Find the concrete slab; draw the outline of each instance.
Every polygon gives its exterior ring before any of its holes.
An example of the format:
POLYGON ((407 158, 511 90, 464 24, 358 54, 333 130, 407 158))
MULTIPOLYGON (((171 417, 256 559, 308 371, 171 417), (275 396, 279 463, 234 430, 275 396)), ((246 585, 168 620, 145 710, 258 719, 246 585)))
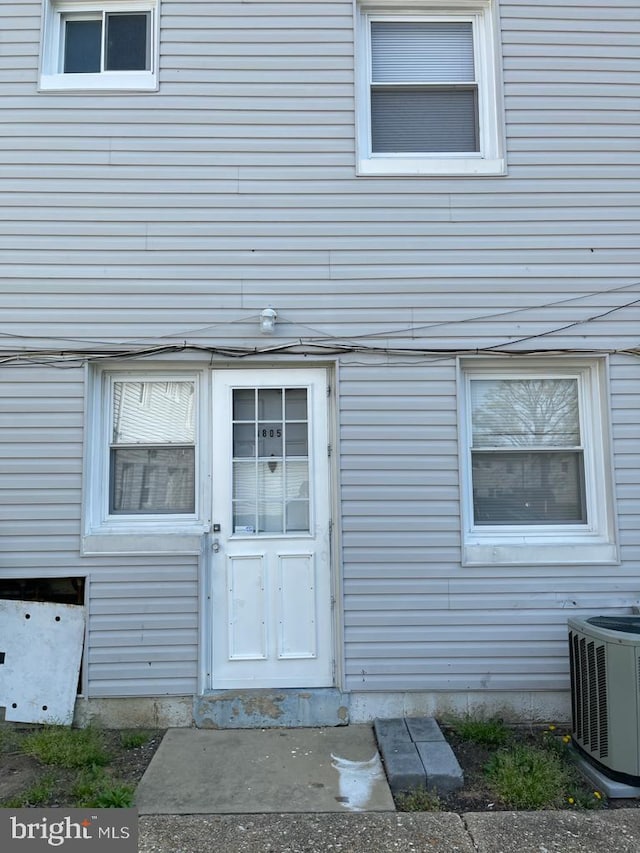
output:
POLYGON ((394 805, 377 750, 371 726, 359 725, 346 727, 307 729, 227 730, 169 729, 137 788, 135 804, 141 814, 236 814, 394 811, 394 805))
POLYGON ((621 809, 623 810, 588 812, 556 811, 522 812, 470 813, 462 816, 478 853, 602 853, 607 850, 613 853, 636 853, 640 848, 640 809, 621 809))
POLYGON ((427 814, 369 813, 358 814, 275 815, 141 816, 139 823, 139 853, 184 853, 196 851, 214 851, 224 853, 391 853, 477 853, 459 815, 448 813, 427 814))

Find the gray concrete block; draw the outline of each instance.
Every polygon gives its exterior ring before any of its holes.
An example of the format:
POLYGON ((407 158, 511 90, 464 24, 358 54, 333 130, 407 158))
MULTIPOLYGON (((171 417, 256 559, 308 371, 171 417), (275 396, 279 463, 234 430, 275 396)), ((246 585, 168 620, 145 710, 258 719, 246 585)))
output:
POLYGON ((435 719, 431 717, 407 717, 406 723, 410 736, 414 742, 445 742, 445 739, 435 719))
POLYGON ((392 719, 376 719, 374 722, 374 731, 379 744, 383 742, 390 747, 411 745, 412 741, 404 719, 402 718, 394 718, 392 719))
POLYGON ((445 742, 427 742, 415 744, 426 772, 426 785, 429 790, 435 790, 439 795, 444 796, 460 789, 464 783, 463 772, 449 744, 445 742))
POLYGON ((393 794, 418 788, 425 788, 427 779, 424 766, 413 743, 402 747, 397 747, 393 749, 385 749, 383 741, 379 746, 389 786, 393 794))

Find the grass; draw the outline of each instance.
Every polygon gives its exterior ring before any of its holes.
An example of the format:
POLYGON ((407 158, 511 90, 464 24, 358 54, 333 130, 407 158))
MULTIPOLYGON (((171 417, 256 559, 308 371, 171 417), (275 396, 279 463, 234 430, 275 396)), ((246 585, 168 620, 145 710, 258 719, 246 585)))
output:
POLYGON ((502 746, 512 739, 513 733, 501 719, 477 717, 468 714, 462 717, 454 717, 446 721, 462 740, 470 741, 487 746, 502 746))
POLYGON ((554 751, 541 747, 526 745, 517 745, 506 749, 499 750, 490 761, 486 769, 487 777, 498 795, 507 806, 514 809, 536 810, 558 804, 565 790, 570 786, 571 778, 568 767, 554 751))
POLYGON ((520 810, 554 809, 559 808, 590 809, 606 807, 606 799, 600 791, 594 791, 579 770, 566 748, 571 739, 568 735, 561 736, 556 727, 552 725, 545 729, 526 729, 508 726, 501 720, 493 718, 481 718, 467 715, 446 722, 460 740, 474 743, 486 750, 490 756, 484 769, 484 777, 489 792, 506 808, 520 810))
POLYGON ((71 790, 76 807, 119 808, 126 808, 133 805, 134 786, 124 784, 120 784, 108 776, 103 768, 95 766, 84 771, 76 780, 71 790))
POLYGON ((411 791, 404 792, 397 794, 394 798, 396 807, 398 811, 407 812, 428 811, 432 812, 442 810, 443 806, 439 796, 435 791, 430 791, 422 788, 418 788, 411 791))
POLYGON ((0 775, 4 759, 22 754, 33 758, 32 776, 36 777, 24 790, 0 800, 0 808, 64 805, 72 807, 130 808, 134 803, 135 783, 140 777, 160 739, 159 732, 144 730, 129 730, 110 732, 91 726, 80 730, 62 726, 43 726, 23 728, 9 726, 0 728, 0 775))
POLYGON ((90 727, 83 729, 75 729, 59 726, 46 726, 41 729, 30 734, 25 738, 22 744, 22 752, 37 758, 44 764, 61 766, 67 768, 77 768, 106 765, 110 761, 110 756, 107 750, 103 733, 98 729, 90 727))
POLYGON ((123 730, 119 732, 121 746, 125 749, 129 750, 138 748, 144 745, 149 739, 152 733, 145 730, 123 730))

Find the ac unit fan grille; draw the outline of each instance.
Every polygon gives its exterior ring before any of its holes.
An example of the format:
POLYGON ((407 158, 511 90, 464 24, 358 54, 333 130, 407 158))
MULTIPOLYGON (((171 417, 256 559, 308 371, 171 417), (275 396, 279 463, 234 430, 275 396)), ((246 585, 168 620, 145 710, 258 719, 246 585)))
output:
POLYGON ((606 758, 609 753, 609 746, 606 653, 604 644, 599 644, 571 631, 569 637, 573 735, 579 744, 600 758, 606 758))

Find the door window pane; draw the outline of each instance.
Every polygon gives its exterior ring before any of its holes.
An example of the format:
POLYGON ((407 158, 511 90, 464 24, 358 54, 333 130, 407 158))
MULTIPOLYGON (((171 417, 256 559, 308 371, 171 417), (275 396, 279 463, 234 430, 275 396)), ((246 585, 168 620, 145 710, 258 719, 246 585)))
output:
POLYGON ((64 58, 63 67, 64 73, 96 73, 101 71, 101 56, 102 22, 100 18, 93 20, 66 20, 64 27, 64 58))
POLYGON ((307 394, 306 389, 287 389, 285 392, 285 416, 287 421, 298 420, 302 420, 306 421, 307 417, 307 394))
POLYGON ((233 417, 234 421, 255 421, 256 414, 255 410, 256 404, 256 394, 254 389, 235 389, 233 392, 233 417))
POLYGON ((309 531, 309 495, 307 389, 271 389, 234 389, 233 394, 233 527, 235 533, 281 533, 309 531))
POLYGON ((283 425, 281 421, 276 422, 260 422, 258 425, 258 457, 282 457, 283 439, 283 425))
POLYGON ((234 458, 245 457, 254 457, 255 453, 255 423, 235 423, 233 426, 233 454, 234 458))
POLYGON ((286 470, 286 518, 287 530, 294 531, 309 530, 309 475, 308 462, 287 461, 286 470))
POLYGON ((258 392, 258 417, 262 420, 279 420, 283 417, 282 404, 282 391, 279 389, 260 389, 258 392))
POLYGON ((288 457, 297 456, 308 456, 308 431, 306 423, 288 423, 286 426, 286 454, 288 457))

